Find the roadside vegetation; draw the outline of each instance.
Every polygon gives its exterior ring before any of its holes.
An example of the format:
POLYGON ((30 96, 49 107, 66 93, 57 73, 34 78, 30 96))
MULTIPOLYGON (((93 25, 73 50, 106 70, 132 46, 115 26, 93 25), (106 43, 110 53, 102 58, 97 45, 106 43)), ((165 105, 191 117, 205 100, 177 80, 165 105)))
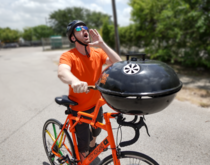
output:
MULTIPOLYGON (((131 16, 133 23, 125 27, 118 27, 120 39, 121 48, 125 48, 120 52, 124 54, 123 50, 129 50, 133 47, 137 48, 136 51, 143 50, 150 58, 172 63, 178 63, 185 66, 202 67, 210 69, 210 2, 207 0, 150 0, 130 0, 128 4, 132 7, 131 16)), ((78 19, 82 20, 87 23, 87 27, 98 29, 107 44, 113 48, 115 48, 114 37, 114 25, 110 15, 99 12, 92 11, 88 9, 77 7, 69 8, 52 12, 49 16, 48 26, 46 25, 40 25, 33 27, 26 27, 21 31, 15 30, 8 28, 0 28, 0 39, 2 43, 17 42, 20 37, 28 41, 39 40, 55 35, 67 36, 65 34, 67 23, 73 20, 78 19)))

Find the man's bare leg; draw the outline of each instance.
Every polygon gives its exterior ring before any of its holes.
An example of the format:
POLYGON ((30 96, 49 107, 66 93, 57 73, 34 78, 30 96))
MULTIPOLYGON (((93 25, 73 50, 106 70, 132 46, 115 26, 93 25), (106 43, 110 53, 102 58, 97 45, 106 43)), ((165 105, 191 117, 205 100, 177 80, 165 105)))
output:
MULTIPOLYGON (((80 153, 80 157, 82 162, 84 161, 86 157, 89 153, 89 150, 88 152, 80 153)), ((93 137, 93 140, 91 141, 89 146, 91 147, 95 147, 96 137, 93 137)))
POLYGON ((86 152, 82 153, 78 153, 80 154, 81 162, 83 162, 88 154, 89 154, 89 152, 86 152))
POLYGON ((95 147, 96 137, 92 137, 93 139, 90 143, 89 147, 90 146, 91 147, 95 147))

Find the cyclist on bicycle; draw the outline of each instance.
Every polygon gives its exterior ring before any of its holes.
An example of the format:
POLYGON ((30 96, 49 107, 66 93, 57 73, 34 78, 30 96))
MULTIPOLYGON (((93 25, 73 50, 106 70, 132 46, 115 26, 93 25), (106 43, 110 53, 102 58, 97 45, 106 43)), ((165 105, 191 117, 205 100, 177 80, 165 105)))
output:
MULTIPOLYGON (((116 62, 121 61, 121 59, 118 54, 114 51, 104 42, 102 38, 99 34, 97 30, 93 29, 89 30, 85 23, 79 20, 75 20, 68 24, 67 29, 67 35, 71 43, 75 43, 75 48, 72 49, 66 52, 61 55, 58 70, 58 77, 65 83, 69 85, 69 98, 79 104, 76 106, 71 106, 72 112, 74 116, 77 116, 77 111, 83 111, 87 113, 92 113, 96 104, 98 100, 101 96, 99 91, 95 90, 88 91, 88 85, 94 85, 99 78, 102 71, 102 67, 105 63, 109 65, 116 62), (99 47, 97 49, 91 47, 99 47)), ((78 144, 78 147, 82 161, 84 160, 85 156, 97 146, 96 141, 96 137, 100 134, 101 130, 100 128, 96 129, 92 128, 90 132, 88 123, 76 124, 76 132, 78 144)), ((101 107, 96 121, 103 122, 103 111, 101 107)))

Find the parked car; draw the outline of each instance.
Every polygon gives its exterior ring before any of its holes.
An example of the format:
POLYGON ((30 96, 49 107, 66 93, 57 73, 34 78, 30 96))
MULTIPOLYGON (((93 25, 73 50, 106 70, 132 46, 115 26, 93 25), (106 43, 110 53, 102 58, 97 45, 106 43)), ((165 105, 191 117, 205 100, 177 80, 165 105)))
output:
POLYGON ((16 48, 20 46, 16 43, 7 43, 2 47, 5 48, 16 48))

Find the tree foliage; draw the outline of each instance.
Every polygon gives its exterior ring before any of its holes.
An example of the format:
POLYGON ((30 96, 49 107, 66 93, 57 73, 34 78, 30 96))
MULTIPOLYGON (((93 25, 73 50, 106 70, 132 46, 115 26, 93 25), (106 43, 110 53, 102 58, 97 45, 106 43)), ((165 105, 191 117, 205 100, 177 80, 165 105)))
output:
POLYGON ((114 49, 115 47, 115 38, 114 29, 114 25, 109 22, 108 20, 104 20, 102 27, 102 37, 105 42, 112 48, 114 49))
POLYGON ((17 30, 13 30, 9 28, 0 28, 0 38, 1 42, 8 43, 14 42, 18 42, 18 40, 20 36, 20 32, 17 30))
POLYGON ((23 29, 23 33, 22 36, 25 40, 30 41, 32 41, 33 35, 33 28, 29 27, 27 27, 23 29))
POLYGON ((147 53, 151 55, 152 58, 156 58, 160 60, 170 61, 173 62, 177 61, 189 66, 206 66, 210 68, 210 24, 210 7, 209 1, 205 0, 160 0, 162 1, 154 0, 130 0, 129 4, 133 9, 131 15, 132 15, 132 19, 135 23, 136 33, 136 38, 133 38, 135 46, 141 45, 145 48, 147 53))
POLYGON ((36 39, 41 40, 41 38, 47 38, 54 34, 54 32, 52 28, 45 25, 41 25, 33 27, 33 33, 36 38, 36 39))
POLYGON ((135 24, 131 24, 128 26, 124 27, 120 27, 118 28, 119 32, 120 42, 121 46, 129 48, 133 46, 141 47, 141 41, 140 43, 141 38, 139 34, 138 36, 138 33, 137 28, 135 24))
POLYGON ((110 16, 106 14, 99 12, 92 11, 84 8, 76 7, 72 7, 74 8, 68 8, 61 10, 54 11, 54 12, 50 14, 50 23, 53 29, 57 34, 61 34, 62 36, 66 36, 66 28, 68 24, 69 23, 74 20, 80 20, 84 21, 89 28, 94 28, 98 29, 101 28, 102 25, 104 20, 106 19, 110 20, 110 16))
POLYGON ((34 27, 30 27, 24 28, 24 30, 22 36, 24 39, 29 41, 36 40, 41 40, 41 38, 45 38, 49 37, 54 34, 54 32, 52 28, 46 25, 39 25, 34 27))

